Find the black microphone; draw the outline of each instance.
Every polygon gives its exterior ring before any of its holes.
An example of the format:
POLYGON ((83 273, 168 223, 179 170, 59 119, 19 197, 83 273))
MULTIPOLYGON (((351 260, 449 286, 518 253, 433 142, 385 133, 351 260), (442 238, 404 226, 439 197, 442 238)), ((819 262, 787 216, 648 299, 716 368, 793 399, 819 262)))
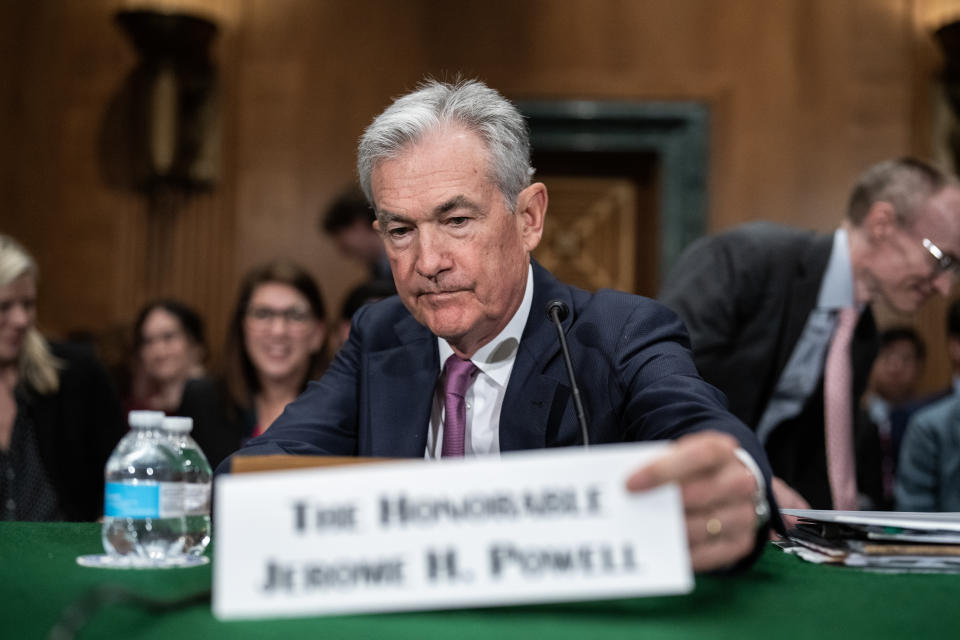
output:
POLYGON ((555 299, 548 302, 545 309, 547 316, 556 326, 563 356, 568 376, 572 389, 572 395, 576 413, 581 429, 584 447, 589 447, 589 438, 586 418, 582 403, 578 386, 575 379, 572 363, 567 344, 561 323, 569 314, 569 307, 563 300, 555 299))

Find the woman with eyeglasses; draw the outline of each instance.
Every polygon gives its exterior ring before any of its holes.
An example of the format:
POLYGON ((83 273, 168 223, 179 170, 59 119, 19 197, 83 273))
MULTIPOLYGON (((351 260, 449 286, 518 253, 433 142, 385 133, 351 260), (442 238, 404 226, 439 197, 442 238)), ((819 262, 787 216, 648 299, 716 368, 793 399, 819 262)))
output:
POLYGON ((235 451, 248 439, 264 432, 305 387, 308 381, 321 373, 326 336, 325 307, 319 288, 311 276, 297 264, 283 259, 253 268, 243 279, 233 314, 223 357, 222 373, 218 380, 191 380, 186 386, 180 413, 194 418, 194 436, 214 468, 224 458, 235 451))

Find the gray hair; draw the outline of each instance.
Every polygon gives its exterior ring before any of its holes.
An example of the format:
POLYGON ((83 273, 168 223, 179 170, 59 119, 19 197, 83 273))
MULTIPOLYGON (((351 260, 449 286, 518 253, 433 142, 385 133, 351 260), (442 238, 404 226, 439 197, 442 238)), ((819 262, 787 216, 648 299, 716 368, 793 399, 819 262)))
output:
POLYGON ((897 221, 902 225, 909 225, 913 220, 920 206, 928 199, 949 184, 955 184, 956 180, 929 164, 913 158, 904 157, 882 162, 869 168, 857 179, 848 204, 847 218, 857 226, 861 223, 873 205, 878 202, 887 202, 893 207, 897 221))
POLYGON ((379 161, 396 157, 407 147, 447 124, 457 124, 478 135, 487 147, 490 159, 490 179, 496 183, 506 202, 508 209, 513 210, 519 193, 530 184, 531 175, 529 135, 525 121, 514 105, 495 90, 476 80, 465 80, 449 83, 428 79, 419 85, 416 90, 397 99, 367 127, 359 142, 357 168, 360 185, 368 201, 376 208, 371 185, 371 174, 379 161))
MULTIPOLYGON (((59 389, 59 378, 58 369, 63 366, 52 354, 46 341, 35 327, 30 327, 27 331, 22 352, 19 357, 18 368, 19 376, 41 394, 54 393, 59 389)), ((26 274, 36 279, 38 270, 35 261, 25 249, 11 237, 0 234, 0 287, 5 287, 26 274)))

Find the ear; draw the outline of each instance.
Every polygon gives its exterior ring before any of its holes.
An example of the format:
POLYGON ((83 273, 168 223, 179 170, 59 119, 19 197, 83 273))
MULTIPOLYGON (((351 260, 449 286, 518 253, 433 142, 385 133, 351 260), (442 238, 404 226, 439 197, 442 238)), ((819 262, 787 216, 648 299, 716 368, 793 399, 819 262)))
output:
POLYGON ((889 203, 884 201, 879 201, 872 204, 861 222, 860 227, 869 241, 874 244, 885 241, 897 229, 898 224, 893 206, 889 203))
POLYGON ((544 222, 548 204, 548 196, 546 187, 543 183, 537 182, 527 187, 518 195, 516 212, 525 249, 530 253, 538 246, 542 236, 544 222))

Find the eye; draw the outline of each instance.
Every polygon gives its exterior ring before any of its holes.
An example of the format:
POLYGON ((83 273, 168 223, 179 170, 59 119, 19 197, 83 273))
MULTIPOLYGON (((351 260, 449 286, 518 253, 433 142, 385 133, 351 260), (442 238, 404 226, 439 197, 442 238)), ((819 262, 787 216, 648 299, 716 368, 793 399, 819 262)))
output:
POLYGON ((387 232, 390 237, 394 239, 398 239, 402 238, 406 235, 411 231, 410 227, 400 226, 389 228, 387 232))
POLYGON ((456 216, 447 219, 447 224, 454 227, 462 227, 468 222, 470 218, 462 216, 456 216))

